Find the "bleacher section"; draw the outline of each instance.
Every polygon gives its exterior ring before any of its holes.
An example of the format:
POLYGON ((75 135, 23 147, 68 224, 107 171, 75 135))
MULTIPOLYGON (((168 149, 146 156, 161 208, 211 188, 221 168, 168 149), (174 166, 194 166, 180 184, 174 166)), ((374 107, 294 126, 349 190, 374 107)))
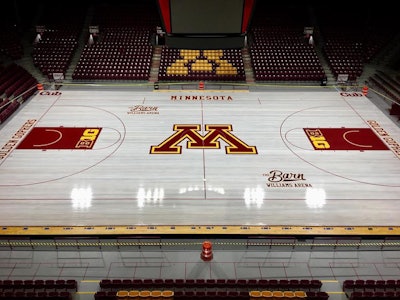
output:
POLYGON ((153 47, 151 43, 151 38, 156 29, 157 22, 155 16, 156 12, 150 4, 146 5, 142 2, 140 6, 119 6, 115 7, 105 6, 96 6, 93 18, 91 22, 91 26, 98 26, 99 32, 94 35, 90 43, 88 33, 86 41, 88 42, 85 46, 72 76, 73 80, 131 80, 144 81, 149 80, 150 74, 151 61, 153 54, 153 47))
POLYGON ((23 55, 24 53, 23 48, 21 43, 21 39, 20 35, 16 32, 16 29, 10 26, 3 26, 1 27, 0 28, 0 54, 6 55, 7 56, 13 60, 15 60, 20 59, 23 55))
POLYGON ((382 280, 384 279, 373 280, 375 279, 348 279, 343 282, 342 287, 347 297, 351 300, 358 300, 381 299, 400 299, 400 280, 390 279, 382 280))
POLYGON ((21 103, 26 100, 36 92, 37 81, 30 73, 20 66, 14 63, 12 63, 6 66, 1 65, 0 72, 0 124, 6 120, 17 110, 21 103))
POLYGON ((161 53, 161 59, 158 78, 161 81, 236 81, 245 81, 245 73, 243 60, 240 49, 208 50, 182 49, 169 48, 164 46, 161 53))
POLYGON ((347 10, 343 11, 342 7, 336 6, 331 9, 327 9, 323 6, 316 7, 315 13, 318 18, 319 35, 322 41, 321 46, 324 55, 335 78, 340 74, 348 74, 348 81, 355 81, 360 77, 364 70, 365 65, 373 61, 376 57, 389 43, 394 38, 397 26, 392 22, 396 22, 387 14, 380 14, 381 7, 372 8, 367 6, 352 5, 350 2, 347 10), (354 14, 348 15, 345 12, 354 11, 354 14))
POLYGON ((71 300, 78 289, 78 284, 76 280, 72 279, 41 279, 31 280, 9 279, 0 280, 0 299, 29 300, 35 299, 36 300, 71 300))
POLYGON ((322 282, 316 279, 213 279, 164 279, 160 278, 156 279, 102 279, 99 283, 99 289, 95 294, 95 300, 120 299, 143 299, 144 297, 164 299, 166 298, 175 299, 254 299, 258 298, 267 299, 276 299, 285 297, 293 299, 304 299, 325 300, 330 297, 326 292, 321 290, 322 282))
POLYGON ((320 82, 326 75, 323 69, 316 52, 314 46, 309 44, 307 39, 302 36, 301 28, 294 29, 280 26, 273 27, 257 27, 252 29, 252 42, 250 48, 250 53, 252 61, 255 80, 258 81, 316 81, 320 82))
POLYGON ((369 79, 369 84, 375 89, 386 97, 391 101, 390 115, 399 116, 400 119, 400 81, 386 73, 378 70, 377 72, 372 75, 369 79))
MULTIPOLYGON (((299 84, 318 83, 326 82, 327 76, 333 76, 337 81, 340 74, 348 76, 348 81, 355 85, 364 72, 366 64, 374 60, 396 35, 396 28, 390 18, 366 18, 362 8, 358 14, 337 21, 337 16, 342 11, 338 8, 327 11, 324 6, 315 5, 313 9, 306 6, 289 5, 283 9, 281 5, 262 2, 257 3, 248 31, 248 41, 246 49, 220 49, 216 50, 178 49, 157 45, 160 52, 156 52, 155 38, 157 29, 162 25, 155 3, 147 1, 115 5, 104 3, 95 3, 92 7, 83 5, 81 10, 77 10, 72 7, 66 7, 61 11, 56 7, 45 4, 36 21, 37 28, 42 28, 43 32, 31 41, 33 49, 31 53, 32 64, 52 83, 59 74, 62 82, 68 72, 72 81, 83 82, 103 81, 176 82, 202 81, 244 83, 262 83, 266 82, 299 84), (304 32, 305 27, 314 28, 313 43, 304 32), (100 32, 90 35, 88 27, 98 27, 100 32), (246 70, 244 64, 243 53, 246 53, 246 70)), ((0 90, 2 94, 1 123, 18 108, 18 104, 13 97, 20 95, 20 100, 24 101, 33 94, 34 89, 29 89, 38 82, 31 75, 19 77, 11 71, 6 79, 2 76, 0 90)), ((24 54, 22 35, 16 28, 7 23, 0 32, 0 54, 12 60, 20 60, 24 54)), ((379 72, 369 78, 369 84, 393 101, 390 115, 400 115, 400 94, 394 80, 379 72)))
POLYGON ((61 10, 57 7, 52 6, 46 6, 41 18, 38 20, 38 24, 43 28, 43 32, 36 36, 33 41, 33 46, 32 57, 34 65, 49 79, 53 79, 53 73, 59 73, 64 75, 71 63, 71 60, 78 46, 79 37, 82 31, 83 24, 86 14, 85 9, 77 10, 73 7, 68 7, 61 10))
POLYGON ((262 82, 269 81, 281 83, 284 82, 320 82, 326 76, 321 63, 317 54, 314 42, 310 44, 308 39, 304 36, 304 28, 311 25, 310 17, 306 6, 297 6, 293 7, 288 5, 286 9, 282 10, 279 4, 274 4, 266 2, 259 2, 253 18, 253 22, 249 32, 249 52, 251 57, 255 81, 262 82))
POLYGON ((152 52, 152 48, 148 41, 149 39, 149 31, 137 30, 130 28, 128 29, 119 29, 115 31, 112 29, 105 29, 103 41, 96 44, 89 45, 85 45, 78 64, 72 76, 74 80, 149 80, 152 52))
POLYGON ((71 62, 72 57, 78 45, 78 41, 77 40, 79 32, 61 29, 53 31, 47 31, 43 33, 40 41, 34 45, 34 48, 32 54, 34 65, 49 79, 53 79, 53 73, 58 73, 65 74, 71 62))

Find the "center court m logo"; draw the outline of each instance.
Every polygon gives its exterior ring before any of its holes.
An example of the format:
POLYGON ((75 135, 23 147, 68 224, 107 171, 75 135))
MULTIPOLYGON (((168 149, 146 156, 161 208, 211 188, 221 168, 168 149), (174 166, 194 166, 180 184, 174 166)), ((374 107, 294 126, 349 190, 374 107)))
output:
POLYGON ((204 136, 199 133, 201 126, 200 124, 174 124, 173 130, 176 132, 158 145, 151 146, 150 150, 150 154, 182 154, 182 146, 178 145, 184 140, 187 139, 187 149, 221 149, 220 139, 228 144, 225 148, 226 154, 257 154, 257 147, 248 145, 231 133, 232 129, 232 125, 228 124, 204 125, 207 132, 204 136))

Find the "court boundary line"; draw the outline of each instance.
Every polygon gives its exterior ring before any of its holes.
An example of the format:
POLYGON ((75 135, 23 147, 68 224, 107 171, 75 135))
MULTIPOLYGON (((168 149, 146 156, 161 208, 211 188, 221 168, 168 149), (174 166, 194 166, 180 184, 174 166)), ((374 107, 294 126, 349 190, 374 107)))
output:
POLYGON ((315 226, 271 225, 267 226, 247 225, 117 225, 91 226, 2 226, 0 229, 0 235, 7 236, 72 236, 81 235, 86 236, 113 235, 276 235, 317 236, 379 236, 383 235, 388 236, 396 236, 400 235, 400 226, 315 226))

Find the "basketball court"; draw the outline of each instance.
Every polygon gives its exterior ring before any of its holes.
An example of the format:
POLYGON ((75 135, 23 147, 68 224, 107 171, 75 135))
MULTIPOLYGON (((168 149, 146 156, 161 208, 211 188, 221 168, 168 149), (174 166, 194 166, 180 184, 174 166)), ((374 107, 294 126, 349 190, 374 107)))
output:
POLYGON ((345 91, 333 88, 320 87, 312 89, 286 89, 261 91, 223 90, 85 90, 73 89, 40 91, 3 125, 0 132, 0 220, 2 234, 163 234, 324 234, 378 234, 391 235, 400 234, 400 127, 359 91, 345 91))

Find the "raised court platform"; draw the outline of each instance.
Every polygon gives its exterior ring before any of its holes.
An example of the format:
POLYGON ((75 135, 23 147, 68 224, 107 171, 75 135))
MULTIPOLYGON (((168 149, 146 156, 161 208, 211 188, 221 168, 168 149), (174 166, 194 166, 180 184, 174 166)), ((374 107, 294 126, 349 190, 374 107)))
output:
POLYGON ((366 235, 400 235, 400 127, 360 92, 348 92, 322 87, 313 89, 257 91, 212 91, 172 90, 168 91, 56 90, 41 91, 26 103, 0 130, 0 235, 76 235, 205 234, 366 235))

